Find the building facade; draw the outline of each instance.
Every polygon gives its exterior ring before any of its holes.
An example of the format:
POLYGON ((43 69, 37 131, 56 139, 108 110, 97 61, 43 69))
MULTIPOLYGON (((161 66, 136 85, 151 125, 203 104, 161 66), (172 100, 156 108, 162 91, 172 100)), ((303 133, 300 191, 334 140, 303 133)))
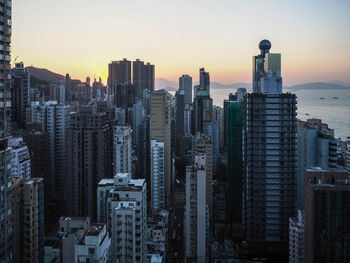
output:
POLYGON ((244 115, 243 107, 240 101, 232 101, 227 107, 227 139, 226 137, 227 145, 227 151, 228 155, 227 160, 227 194, 228 210, 228 214, 232 223, 242 223, 242 200, 243 178, 243 137, 244 115))
POLYGON ((114 179, 104 179, 99 182, 97 193, 98 213, 97 218, 107 221, 107 230, 111 237, 111 251, 112 259, 122 262, 145 262, 146 254, 147 219, 147 196, 146 181, 143 179, 132 180, 130 174, 120 174, 115 175, 114 179))
POLYGON ((31 177, 31 161, 29 151, 27 145, 23 142, 23 138, 19 137, 15 138, 13 138, 9 139, 9 147, 11 147, 12 156, 12 160, 11 164, 12 168, 12 176, 15 177, 21 177, 26 179, 31 177))
POLYGON ((94 105, 80 107, 79 111, 71 114, 71 124, 69 132, 70 141, 69 154, 69 170, 70 178, 69 200, 71 200, 69 206, 69 215, 83 217, 88 216, 95 220, 97 207, 96 200, 96 193, 98 182, 105 177, 112 177, 112 167, 113 145, 112 134, 113 136, 113 120, 111 115, 107 111, 99 112, 94 105))
POLYGON ((213 166, 213 174, 216 174, 218 171, 220 159, 220 150, 219 152, 220 147, 219 136, 220 136, 219 131, 219 123, 215 121, 209 122, 211 121, 205 121, 203 124, 203 132, 205 135, 210 137, 212 142, 213 166))
POLYGON ((304 262, 342 262, 349 262, 350 258, 350 248, 349 244, 350 228, 350 214, 344 211, 349 211, 350 197, 350 175, 347 170, 339 169, 324 169, 317 167, 305 169, 305 255, 304 262))
POLYGON ((151 208, 153 213, 157 212, 164 209, 165 205, 166 197, 164 181, 165 177, 164 168, 165 168, 164 163, 164 142, 158 142, 155 140, 151 140, 151 181, 150 188, 151 186, 151 208))
POLYGON ((114 126, 113 143, 113 158, 114 170, 114 174, 119 173, 132 173, 132 129, 128 126, 114 126))
POLYGON ((184 218, 185 223, 184 228, 185 252, 185 262, 192 262, 205 263, 207 258, 207 239, 209 220, 208 206, 206 202, 206 184, 207 186, 206 177, 206 158, 205 154, 196 154, 194 158, 194 166, 186 166, 186 202, 184 218))
POLYGON ((24 129, 26 121, 26 109, 30 104, 31 99, 30 92, 30 75, 27 69, 25 69, 23 62, 19 63, 16 63, 14 68, 11 70, 12 86, 12 93, 11 97, 12 101, 12 120, 17 124, 17 128, 24 129))
POLYGON ((144 96, 144 91, 147 90, 153 93, 155 85, 154 79, 155 81, 155 74, 154 65, 149 64, 151 63, 146 63, 146 64, 138 59, 135 60, 137 61, 133 61, 133 84, 135 85, 136 91, 136 97, 141 98, 145 97, 144 96))
POLYGON ((125 58, 123 60, 117 61, 112 61, 108 66, 108 76, 107 83, 109 90, 109 95, 110 95, 114 94, 112 90, 116 83, 131 83, 131 61, 130 61, 125 58))
POLYGON ((304 211, 298 210, 298 216, 289 219, 289 263, 303 263, 304 261, 304 248, 305 244, 304 231, 305 220, 304 211))
POLYGON ((107 231, 106 230, 106 224, 93 224, 90 228, 81 238, 75 245, 75 263, 88 263, 86 262, 95 263, 106 263, 110 262, 110 254, 111 240, 107 231))
POLYGON ((193 157, 194 159, 197 154, 205 155, 205 163, 206 185, 206 203, 208 206, 210 217, 212 220, 213 210, 213 164, 214 160, 213 155, 213 146, 211 137, 200 134, 196 134, 198 135, 194 138, 195 142, 195 145, 193 153, 193 157))
POLYGON ((199 82, 200 90, 207 92, 210 96, 210 77, 208 72, 207 71, 206 73, 204 68, 200 68, 200 84, 199 82))
POLYGON ((188 75, 182 75, 179 79, 179 90, 183 90, 184 92, 184 104, 191 104, 192 102, 192 77, 188 75))
POLYGON ((254 247, 266 254, 283 253, 287 254, 288 248, 288 237, 289 218, 294 216, 296 212, 296 106, 296 95, 288 93, 282 93, 282 79, 280 75, 280 54, 269 54, 271 43, 267 40, 262 40, 259 45, 261 51, 260 55, 253 57, 253 93, 246 95, 244 101, 244 144, 243 148, 244 160, 244 178, 243 201, 244 211, 243 220, 248 242, 254 247))
POLYGON ((13 262, 21 262, 40 263, 44 262, 44 186, 44 182, 42 178, 32 178, 28 179, 16 178, 12 182, 12 187, 11 191, 12 199, 12 208, 14 227, 14 241, 15 243, 14 258, 13 262))
POLYGON ((171 145, 171 124, 170 105, 167 92, 160 90, 162 91, 157 91, 151 94, 151 104, 150 127, 150 141, 155 140, 158 142, 164 142, 164 183, 165 193, 167 194, 165 203, 168 204, 168 199, 170 198, 171 184, 172 180, 171 167, 172 154, 171 145))
POLYGON ((11 43, 11 38, 12 28, 11 24, 12 12, 12 1, 4 1, 0 3, 2 10, 0 13, 0 20, 2 23, 3 28, 0 32, 1 39, 0 42, 3 47, 3 56, 1 56, 0 61, 1 74, 0 79, 0 138, 4 138, 10 135, 11 129, 11 105, 12 107, 11 98, 11 57, 10 53, 11 43))
POLYGON ((304 173, 305 169, 313 167, 332 168, 336 168, 337 164, 337 141, 334 137, 334 130, 329 128, 327 124, 318 119, 310 119, 305 122, 298 120, 297 133, 298 145, 297 180, 297 203, 298 209, 304 210, 304 173))

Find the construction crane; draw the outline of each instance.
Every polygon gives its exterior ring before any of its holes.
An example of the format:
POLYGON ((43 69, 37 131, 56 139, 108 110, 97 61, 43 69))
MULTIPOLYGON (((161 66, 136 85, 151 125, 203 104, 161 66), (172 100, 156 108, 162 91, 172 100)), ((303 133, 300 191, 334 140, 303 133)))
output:
POLYGON ((13 62, 12 66, 14 66, 18 58, 18 56, 16 56, 13 62))

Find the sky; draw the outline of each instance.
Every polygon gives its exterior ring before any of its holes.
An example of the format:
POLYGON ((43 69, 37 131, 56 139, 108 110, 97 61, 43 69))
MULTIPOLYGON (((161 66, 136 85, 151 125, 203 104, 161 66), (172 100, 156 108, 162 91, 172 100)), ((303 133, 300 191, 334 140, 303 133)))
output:
POLYGON ((210 72, 211 80, 227 84, 241 82, 251 82, 252 70, 252 56, 259 53, 258 44, 261 39, 269 39, 272 44, 271 53, 282 53, 282 76, 285 85, 321 81, 338 81, 350 83, 350 0, 344 0, 208 0, 30 0, 12 0, 12 58, 24 62, 26 66, 45 68, 61 74, 69 73, 74 78, 83 79, 87 76, 101 76, 105 82, 108 73, 107 66, 110 61, 125 58, 133 61, 137 58, 155 65, 157 78, 163 78, 174 81, 183 74, 190 74, 194 81, 198 80, 199 68, 203 67, 210 72))

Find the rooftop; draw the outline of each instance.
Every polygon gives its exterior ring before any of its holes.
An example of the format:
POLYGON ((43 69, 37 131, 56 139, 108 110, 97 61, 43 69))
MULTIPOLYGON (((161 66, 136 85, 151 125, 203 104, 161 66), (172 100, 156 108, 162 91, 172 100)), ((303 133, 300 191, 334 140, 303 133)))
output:
POLYGON ((97 223, 90 227, 90 228, 86 234, 86 236, 98 236, 101 232, 102 230, 103 232, 104 226, 106 224, 98 223, 97 223))

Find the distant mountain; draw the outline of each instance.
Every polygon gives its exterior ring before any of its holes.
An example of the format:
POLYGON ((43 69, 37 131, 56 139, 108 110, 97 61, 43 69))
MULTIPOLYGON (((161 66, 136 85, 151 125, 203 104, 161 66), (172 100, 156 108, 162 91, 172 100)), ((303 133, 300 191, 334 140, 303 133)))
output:
POLYGON ((329 83, 338 84, 343 86, 347 86, 350 87, 350 82, 346 82, 334 80, 335 81, 329 81, 329 83))
POLYGON ((39 85, 49 85, 49 82, 38 78, 31 74, 30 75, 30 83, 33 87, 39 85))
MULTIPOLYGON (((170 81, 166 79, 162 78, 156 78, 155 82, 155 86, 156 90, 160 89, 164 89, 171 92, 171 91, 175 91, 178 90, 178 86, 179 86, 178 82, 174 81, 170 81)), ((251 88, 251 84, 249 83, 242 83, 228 84, 224 84, 217 82, 211 82, 210 85, 211 85, 211 89, 232 89, 236 90, 238 88, 243 87, 249 89, 251 88)), ((199 82, 193 82, 193 86, 199 84, 199 82)))
POLYGON ((29 73, 37 79, 48 82, 65 82, 65 76, 55 73, 46 69, 40 68, 36 68, 31 66, 27 68, 29 72, 29 73))
POLYGON ((307 83, 286 87, 285 88, 293 91, 302 90, 310 90, 315 89, 313 90, 322 89, 350 89, 350 85, 348 86, 343 85, 335 83, 319 82, 315 82, 311 83, 307 83))
MULTIPOLYGON (((235 90, 239 88, 244 88, 249 89, 251 88, 251 84, 249 83, 240 83, 228 84, 224 84, 217 82, 211 82, 210 84, 210 88, 213 89, 233 89, 235 90)), ((200 84, 198 83, 198 81, 196 85, 200 84)))
MULTIPOLYGON (((337 81, 332 81, 330 82, 318 82, 306 83, 290 86, 283 87, 292 91, 302 90, 309 89, 307 90, 314 89, 350 89, 350 83, 348 83, 337 81)), ((55 73, 47 69, 41 68, 37 68, 31 66, 27 68, 33 78, 34 81, 44 85, 44 82, 58 82, 65 83, 65 76, 55 73)), ((162 78, 155 78, 155 90, 163 89, 169 92, 172 92, 178 90, 178 81, 170 81, 166 79, 162 78)), ((251 89, 251 83, 244 83, 224 84, 217 82, 211 82, 211 89, 231 89, 235 90, 238 88, 243 87, 250 91, 251 89)), ((193 82, 193 85, 198 85, 200 82, 193 82)))
POLYGON ((163 89, 167 91, 176 91, 178 88, 178 82, 174 81, 170 81, 166 79, 162 78, 156 78, 155 81, 155 89, 158 90, 163 89))

